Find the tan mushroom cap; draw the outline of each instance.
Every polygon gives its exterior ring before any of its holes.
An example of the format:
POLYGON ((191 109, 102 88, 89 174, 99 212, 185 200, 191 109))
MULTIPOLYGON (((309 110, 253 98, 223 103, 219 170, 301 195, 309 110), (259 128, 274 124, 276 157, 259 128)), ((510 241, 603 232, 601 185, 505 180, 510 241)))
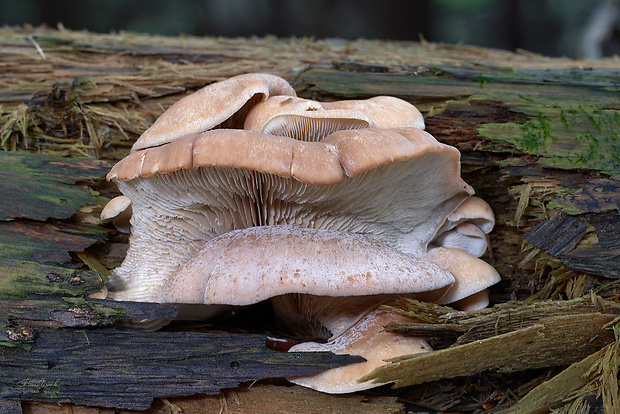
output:
POLYGON ((163 303, 201 303, 205 304, 250 305, 273 297, 291 293, 321 296, 365 296, 387 294, 407 294, 436 291, 452 284, 454 279, 449 272, 430 262, 412 257, 363 235, 346 232, 313 229, 286 225, 255 227, 229 232, 208 242, 203 249, 171 276, 157 297, 157 301, 163 303))
MULTIPOLYGON (((286 177, 291 177, 308 184, 323 185, 341 182, 345 176, 354 177, 372 169, 395 162, 414 159, 426 154, 444 154, 447 162, 458 163, 460 154, 457 149, 438 142, 428 133, 414 128, 378 129, 369 128, 360 130, 337 131, 319 142, 308 142, 256 132, 240 130, 212 130, 200 134, 188 135, 162 146, 134 152, 115 165, 107 176, 108 180, 128 181, 138 177, 149 177, 156 173, 165 174, 178 170, 204 167, 241 168, 286 177)), ((454 178, 467 193, 472 194, 473 190, 459 178, 454 178)))
POLYGON ((112 221, 115 227, 120 231, 124 233, 130 233, 130 225, 129 221, 131 217, 131 202, 128 197, 121 195, 110 200, 102 210, 100 214, 101 220, 105 222, 112 221))
POLYGON ((448 304, 457 302, 484 290, 497 283, 501 280, 499 273, 490 265, 482 260, 459 249, 443 247, 440 247, 431 249, 427 252, 425 257, 442 268, 448 270, 454 277, 456 281, 443 297, 436 302, 440 304, 448 304))
POLYGON ((236 76, 219 82, 213 83, 178 101, 165 111, 148 130, 143 133, 133 146, 132 151, 161 145, 172 141, 181 136, 203 132, 214 128, 226 122, 231 123, 228 127, 241 128, 247 111, 259 101, 273 95, 281 95, 296 96, 294 89, 283 79, 274 75, 253 73, 236 76))
POLYGON ((438 142, 426 132, 415 128, 381 129, 368 128, 359 130, 339 131, 318 142, 308 142, 249 131, 220 129, 182 137, 168 144, 135 152, 119 162, 108 175, 131 200, 133 207, 131 243, 123 264, 112 272, 110 279, 110 297, 116 300, 153 301, 168 277, 202 248, 210 240, 231 230, 257 226, 292 224, 304 227, 344 231, 373 235, 392 248, 421 257, 444 220, 474 191, 460 177, 459 153, 457 149, 438 142))
POLYGON ((454 228, 448 231, 442 233, 432 241, 431 246, 438 247, 447 247, 460 249, 476 257, 480 257, 484 254, 488 247, 487 234, 483 232, 480 228, 471 222, 466 221, 459 224, 454 228))
POLYGON ((485 289, 481 291, 473 294, 450 304, 453 308, 463 311, 472 311, 481 309, 485 308, 489 305, 490 301, 489 289, 485 289))
POLYGON ((348 109, 340 109, 324 110, 319 102, 306 99, 280 96, 276 96, 267 99, 253 107, 246 118, 244 129, 266 133, 271 135, 292 137, 299 140, 316 142, 337 131, 344 130, 367 128, 374 126, 373 122, 364 112, 348 109))
POLYGON ((388 96, 377 96, 364 100, 347 100, 322 103, 324 109, 343 109, 359 111, 366 114, 378 128, 386 128, 409 127, 424 129, 425 126, 423 117, 419 110, 413 105, 399 98, 388 96))
POLYGON ((474 224, 485 233, 490 233, 494 226, 495 222, 495 216, 490 206, 481 197, 473 196, 466 200, 448 217, 446 221, 448 229, 454 227, 463 222, 470 222, 474 224))
POLYGON ((311 376, 303 377, 288 378, 290 382, 324 392, 334 394, 349 393, 368 389, 383 385, 372 381, 361 382, 357 381, 378 367, 385 365, 389 359, 414 354, 432 351, 431 347, 422 339, 404 336, 383 331, 384 326, 390 323, 408 323, 409 319, 399 315, 374 310, 367 315, 358 323, 341 335, 325 343, 305 342, 291 347, 288 352, 324 352, 328 351, 338 354, 347 354, 363 356, 367 361, 327 370, 311 376))
POLYGON ((491 232, 495 223, 494 214, 490 206, 483 199, 473 196, 466 199, 453 213, 448 216, 432 241, 429 247, 438 247, 438 246, 461 249, 474 256, 479 257, 484 254, 488 246, 488 238, 487 234, 491 232))

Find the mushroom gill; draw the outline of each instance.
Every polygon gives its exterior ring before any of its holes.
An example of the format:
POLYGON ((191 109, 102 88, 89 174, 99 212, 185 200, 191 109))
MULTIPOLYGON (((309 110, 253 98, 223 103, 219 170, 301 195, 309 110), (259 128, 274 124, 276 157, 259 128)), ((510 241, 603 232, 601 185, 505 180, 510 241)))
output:
POLYGON ((336 352, 360 352, 370 363, 323 375, 342 382, 320 386, 308 378, 293 381, 329 392, 349 392, 377 385, 355 383, 357 378, 389 357, 431 350, 423 341, 380 332, 386 321, 399 318, 376 310, 380 304, 402 295, 446 304, 454 302, 465 309, 487 306, 487 288, 500 279, 495 269, 481 260, 494 220, 491 210, 460 177, 460 154, 456 148, 440 143, 425 131, 422 116, 413 105, 394 97, 324 103, 298 98, 285 81, 272 75, 248 74, 211 85, 175 103, 136 143, 130 155, 114 166, 108 175, 132 205, 130 245, 125 260, 110 276, 109 299, 211 305, 193 317, 209 317, 221 306, 243 306, 270 299, 277 317, 288 330, 302 336, 320 334, 323 343, 299 345, 296 349, 330 349, 336 352), (315 282, 320 279, 327 285, 321 287, 315 282), (377 345, 365 349, 364 343, 377 345))

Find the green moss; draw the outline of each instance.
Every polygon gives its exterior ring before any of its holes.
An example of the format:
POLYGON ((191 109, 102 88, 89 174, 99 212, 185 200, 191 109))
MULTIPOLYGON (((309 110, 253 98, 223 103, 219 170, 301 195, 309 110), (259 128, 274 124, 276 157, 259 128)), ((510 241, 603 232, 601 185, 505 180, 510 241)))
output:
POLYGON ((26 153, 0 152, 0 192, 5 197, 4 201, 0 206, 0 220, 22 217, 38 220, 44 220, 48 218, 67 218, 74 214, 80 207, 89 204, 94 204, 94 200, 89 192, 73 184, 78 181, 88 181, 103 178, 109 169, 108 165, 99 161, 91 159, 72 159, 47 155, 26 153))
POLYGON ((557 137, 553 133, 553 128, 551 124, 551 118, 543 113, 541 111, 537 116, 529 120, 520 126, 522 135, 517 139, 519 146, 527 152, 539 155, 541 151, 545 151, 547 146, 547 141, 557 141, 557 137))
POLYGON ((10 259, 4 259, 0 257, 0 298, 21 298, 33 295, 61 295, 80 296, 98 291, 104 285, 101 279, 95 272, 70 269, 56 266, 50 266, 24 260, 10 259))
POLYGON ((480 134, 493 141, 502 141, 510 143, 523 152, 539 157, 538 162, 546 165, 564 169, 585 168, 620 177, 620 115, 618 111, 589 105, 556 104, 552 105, 530 100, 528 104, 517 109, 524 115, 525 121, 520 124, 515 122, 502 124, 486 124, 479 127, 480 134))

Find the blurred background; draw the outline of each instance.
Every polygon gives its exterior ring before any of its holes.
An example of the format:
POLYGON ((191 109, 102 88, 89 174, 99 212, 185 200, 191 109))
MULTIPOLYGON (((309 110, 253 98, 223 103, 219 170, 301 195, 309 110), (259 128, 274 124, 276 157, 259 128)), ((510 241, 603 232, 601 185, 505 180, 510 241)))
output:
POLYGON ((324 38, 414 40, 425 39, 429 41, 483 46, 511 50, 521 49, 550 56, 598 58, 620 54, 620 0, 311 0, 133 0, 0 0, 0 23, 4 25, 48 25, 54 28, 60 23, 69 29, 83 29, 104 33, 124 30, 176 36, 182 34, 201 36, 262 36, 267 35, 324 38))

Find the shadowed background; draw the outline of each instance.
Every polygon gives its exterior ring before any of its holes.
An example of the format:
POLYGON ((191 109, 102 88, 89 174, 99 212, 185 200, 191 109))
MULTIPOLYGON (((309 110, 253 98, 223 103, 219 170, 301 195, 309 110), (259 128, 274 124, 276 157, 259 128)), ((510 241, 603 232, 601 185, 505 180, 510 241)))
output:
POLYGON ((326 38, 331 37, 350 39, 361 38, 399 40, 418 40, 422 38, 434 42, 461 43, 512 50, 520 49, 551 56, 585 57, 592 58, 615 55, 620 52, 619 0, 383 0, 297 0, 179 0, 174 2, 162 0, 84 0, 80 1, 18 0, 0 0, 0 23, 5 25, 44 24, 54 27, 60 23, 67 28, 75 30, 85 29, 96 32, 106 32, 123 30, 168 35, 262 36, 266 35, 326 38))

